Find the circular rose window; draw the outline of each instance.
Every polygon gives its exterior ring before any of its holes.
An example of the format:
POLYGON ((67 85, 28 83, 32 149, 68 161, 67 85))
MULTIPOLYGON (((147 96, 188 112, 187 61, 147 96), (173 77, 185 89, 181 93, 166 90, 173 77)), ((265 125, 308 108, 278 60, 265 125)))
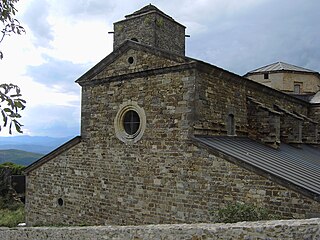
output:
POLYGON ((141 139, 145 129, 146 125, 146 118, 145 114, 144 109, 138 106, 136 102, 129 101, 122 104, 117 114, 114 122, 115 130, 116 135, 118 139, 125 143, 134 143, 141 139))

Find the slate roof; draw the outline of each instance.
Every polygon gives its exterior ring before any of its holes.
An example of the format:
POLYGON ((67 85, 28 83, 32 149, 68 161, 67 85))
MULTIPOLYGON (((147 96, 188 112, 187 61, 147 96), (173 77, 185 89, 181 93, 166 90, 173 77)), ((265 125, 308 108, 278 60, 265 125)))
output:
POLYGON ((309 73, 316 73, 318 72, 308 69, 304 68, 290 64, 282 62, 277 62, 259 68, 251 71, 246 74, 261 73, 271 72, 286 71, 302 72, 309 73))
POLYGON ((307 190, 316 199, 320 200, 320 148, 309 145, 303 144, 298 148, 282 143, 279 149, 274 149, 245 137, 235 137, 217 136, 215 137, 195 137, 195 140, 205 145, 211 149, 225 156, 231 157, 243 163, 258 169, 287 183, 290 185, 294 185, 300 189, 307 190))

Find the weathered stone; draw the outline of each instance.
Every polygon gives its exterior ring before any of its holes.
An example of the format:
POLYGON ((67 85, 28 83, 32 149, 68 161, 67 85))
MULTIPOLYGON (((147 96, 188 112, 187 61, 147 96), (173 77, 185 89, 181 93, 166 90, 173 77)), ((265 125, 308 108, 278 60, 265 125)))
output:
POLYGON ((90 240, 94 239, 98 240, 109 239, 117 240, 130 239, 155 239, 178 240, 193 239, 197 240, 204 239, 220 240, 225 239, 279 239, 283 240, 300 239, 319 239, 320 235, 319 231, 320 225, 320 219, 311 219, 307 220, 289 220, 253 222, 242 222, 234 224, 184 224, 180 225, 176 224, 168 225, 123 226, 107 226, 85 227, 47 227, 25 228, 25 227, 9 229, 10 228, 0 228, 0 239, 5 240, 19 239, 30 240, 45 240, 43 239, 58 240, 63 239, 76 240, 80 239, 85 240, 90 240))
MULTIPOLYGON (((77 81, 82 87, 81 138, 77 138, 56 152, 27 169, 27 199, 26 204, 27 224, 31 226, 60 224, 71 225, 101 225, 108 224, 127 225, 171 223, 188 223, 209 222, 214 220, 211 212, 236 201, 248 203, 263 207, 284 218, 303 218, 320 214, 320 203, 298 191, 283 179, 267 176, 263 172, 247 170, 239 163, 234 163, 191 140, 193 135, 228 135, 229 116, 233 115, 234 135, 245 136, 278 143, 281 123, 272 110, 275 103, 288 112, 300 114, 312 118, 309 110, 310 104, 243 78, 237 75, 208 64, 128 40, 96 66, 90 70, 77 81), (133 102, 145 112, 146 123, 143 135, 136 141, 119 141, 114 123, 123 104, 133 102), (257 109, 248 103, 248 97, 262 104, 257 109)), ((119 25, 130 24, 129 19, 115 26, 115 35, 125 33, 116 33, 123 30, 119 25)), ((312 113, 319 114, 314 108, 312 113)))

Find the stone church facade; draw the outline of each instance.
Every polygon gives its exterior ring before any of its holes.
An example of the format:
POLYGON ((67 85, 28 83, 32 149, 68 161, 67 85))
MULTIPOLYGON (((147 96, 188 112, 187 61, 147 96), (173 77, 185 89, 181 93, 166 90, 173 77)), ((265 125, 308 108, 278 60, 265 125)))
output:
POLYGON ((121 225, 142 224, 207 222, 215 220, 212 212, 231 203, 242 202, 264 207, 284 218, 300 218, 320 216, 320 149, 316 146, 319 142, 318 122, 320 118, 319 106, 285 94, 212 65, 185 56, 185 27, 152 5, 148 5, 114 24, 114 51, 76 81, 82 88, 81 134, 26 168, 26 221, 29 226, 64 224, 68 225, 115 224, 121 225))

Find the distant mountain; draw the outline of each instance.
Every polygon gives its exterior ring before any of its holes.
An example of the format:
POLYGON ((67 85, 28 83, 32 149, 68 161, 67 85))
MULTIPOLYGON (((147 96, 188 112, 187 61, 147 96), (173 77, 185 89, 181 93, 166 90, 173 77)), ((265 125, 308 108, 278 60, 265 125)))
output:
POLYGON ((8 137, 0 137, 0 150, 4 150, 13 149, 42 154, 46 154, 52 151, 64 143, 68 141, 74 137, 55 138, 51 137, 29 136, 16 136, 10 137, 12 136, 8 137))
POLYGON ((18 150, 11 149, 9 150, 0 150, 0 164, 4 163, 5 162, 10 162, 21 165, 26 166, 28 166, 29 165, 43 156, 43 154, 34 153, 18 150))

